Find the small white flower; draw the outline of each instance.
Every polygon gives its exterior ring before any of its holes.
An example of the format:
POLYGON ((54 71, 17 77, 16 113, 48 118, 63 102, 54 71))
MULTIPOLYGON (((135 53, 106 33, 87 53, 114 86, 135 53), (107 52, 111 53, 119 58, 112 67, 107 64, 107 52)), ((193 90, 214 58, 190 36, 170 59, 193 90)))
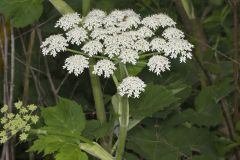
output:
POLYGON ((176 22, 173 21, 170 17, 165 14, 164 14, 160 13, 162 14, 157 14, 150 16, 144 18, 141 23, 146 26, 154 30, 158 29, 160 26, 164 28, 164 27, 169 26, 169 27, 174 26, 175 26, 176 22))
POLYGON ((140 51, 145 52, 150 50, 150 46, 149 42, 144 39, 139 39, 141 40, 136 41, 134 45, 132 46, 133 48, 134 49, 138 51, 140 51))
POLYGON ((130 49, 124 49, 126 50, 122 50, 119 56, 119 59, 120 57, 122 63, 127 64, 125 63, 130 63, 134 65, 137 63, 137 59, 139 58, 138 52, 134 50, 130 49))
MULTIPOLYGON (((128 35, 122 34, 121 35, 111 36, 106 37, 104 40, 104 46, 105 44, 106 48, 110 48, 114 49, 114 52, 119 49, 128 49, 133 47, 135 43, 134 44, 134 40, 128 35)), ((115 55, 117 55, 120 53, 115 53, 115 55)), ((107 54, 110 50, 111 53, 110 49, 107 53, 106 51, 107 54)))
POLYGON ((116 68, 113 62, 109 60, 105 59, 99 61, 94 65, 94 69, 93 74, 95 74, 99 76, 104 75, 105 78, 109 78, 114 72, 116 69, 116 68))
POLYGON ((124 19, 125 15, 123 11, 117 10, 113 10, 115 11, 112 11, 109 15, 105 17, 104 21, 104 25, 107 27, 113 26, 120 22, 124 19))
POLYGON ((136 77, 129 76, 131 77, 128 77, 124 79, 123 80, 118 87, 119 93, 122 96, 127 95, 128 97, 139 98, 141 91, 142 93, 145 89, 146 85, 140 78, 136 77))
POLYGON ((164 55, 166 56, 170 56, 170 58, 178 58, 176 57, 180 56, 180 60, 181 64, 183 62, 185 63, 187 58, 190 59, 192 58, 192 54, 191 53, 193 46, 193 45, 186 40, 182 39, 173 39, 169 40, 166 44, 166 47, 164 47, 164 55))
POLYGON ((180 30, 174 27, 170 27, 166 29, 165 29, 162 34, 163 37, 167 39, 171 39, 174 38, 178 39, 183 38, 185 37, 184 33, 180 30))
POLYGON ((96 9, 95 9, 91 11, 90 11, 86 17, 85 18, 83 22, 83 27, 89 29, 87 30, 92 30, 96 28, 101 27, 103 24, 103 20, 106 15, 106 13, 104 11, 96 9))
POLYGON ((104 55, 106 55, 110 58, 114 58, 112 57, 117 56, 120 54, 121 50, 118 46, 112 45, 108 45, 105 49, 104 55))
POLYGON ((89 56, 92 57, 92 56, 97 54, 101 52, 102 52, 103 45, 102 44, 102 43, 96 40, 94 40, 87 42, 82 48, 82 49, 86 54, 87 52, 89 56))
POLYGON ((68 70, 69 73, 74 73, 76 77, 77 76, 80 75, 84 70, 84 69, 89 67, 89 65, 88 58, 85 57, 81 55, 73 55, 75 56, 68 57, 65 61, 65 66, 64 64, 63 68, 68 70))
POLYGON ((150 43, 151 50, 154 51, 160 52, 164 50, 164 47, 166 47, 166 41, 164 39, 160 38, 154 38, 150 43))
POLYGON ((133 28, 137 28, 141 21, 140 20, 140 15, 135 13, 133 10, 124 10, 123 12, 124 16, 122 21, 116 25, 120 28, 121 28, 122 31, 126 31, 128 29, 133 28))
POLYGON ((46 39, 42 44, 41 46, 43 55, 52 55, 54 57, 56 56, 58 52, 65 51, 67 46, 68 46, 67 40, 60 34, 56 35, 51 35, 50 37, 46 38, 46 39))
POLYGON ((148 38, 153 36, 154 34, 152 30, 147 27, 144 26, 142 27, 136 31, 139 37, 142 38, 148 38))
POLYGON ((65 31, 72 28, 77 26, 81 21, 83 19, 81 19, 79 14, 77 13, 69 13, 64 15, 57 21, 57 22, 55 26, 55 27, 59 27, 63 29, 65 31))
POLYGON ((160 75, 161 72, 165 72, 166 70, 170 70, 170 63, 169 59, 163 56, 157 55, 156 56, 152 56, 149 60, 147 64, 147 67, 148 65, 150 71, 156 73, 158 75, 160 75))
POLYGON ((72 44, 74 44, 79 45, 83 42, 88 38, 87 33, 84 28, 80 27, 76 27, 66 33, 67 39, 67 41, 71 43, 72 44))
POLYGON ((91 33, 91 35, 90 33, 91 38, 99 40, 103 40, 107 38, 108 37, 106 29, 100 28, 95 28, 91 33))

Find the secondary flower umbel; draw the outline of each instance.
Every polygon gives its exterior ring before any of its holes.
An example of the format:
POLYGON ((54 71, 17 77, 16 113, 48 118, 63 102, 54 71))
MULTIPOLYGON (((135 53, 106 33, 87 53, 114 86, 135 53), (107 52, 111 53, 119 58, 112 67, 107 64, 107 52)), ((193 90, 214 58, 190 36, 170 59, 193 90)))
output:
MULTIPOLYGON (((82 17, 77 13, 66 14, 58 20, 55 26, 61 28, 66 33, 51 36, 44 41, 41 47, 44 55, 50 55, 55 56, 60 52, 68 51, 69 52, 74 51, 66 48, 71 45, 77 45, 73 48, 77 48, 74 52, 74 54, 79 53, 79 55, 74 55, 66 59, 63 68, 67 69, 69 73, 74 73, 77 77, 83 72, 85 68, 89 68, 89 65, 93 65, 94 70, 93 74, 107 78, 112 76, 119 66, 125 66, 125 72, 129 72, 126 70, 133 65, 146 64, 149 68, 150 71, 158 75, 170 69, 170 59, 174 59, 179 58, 180 62, 186 62, 186 60, 192 58, 192 51, 193 45, 186 40, 183 32, 176 27, 176 22, 171 18, 165 14, 156 14, 143 18, 132 10, 115 10, 108 14, 102 10, 94 9, 86 17, 82 17), (90 64, 88 59, 95 59, 96 64, 90 64)), ((127 78, 123 79, 123 80, 118 87, 119 95, 137 98, 144 90, 145 86, 144 82, 137 77, 132 77, 130 72, 127 78)))

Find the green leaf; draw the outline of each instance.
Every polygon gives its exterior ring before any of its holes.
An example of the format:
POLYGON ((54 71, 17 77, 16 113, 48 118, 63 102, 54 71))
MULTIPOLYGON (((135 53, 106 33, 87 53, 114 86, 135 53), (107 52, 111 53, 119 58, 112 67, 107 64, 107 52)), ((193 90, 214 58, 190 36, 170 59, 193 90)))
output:
POLYGON ((59 150, 59 153, 55 155, 56 160, 88 160, 88 158, 86 154, 80 150, 80 149, 78 145, 66 144, 59 150))
POLYGON ((42 1, 43 0, 1 0, 0 3, 0 13, 2 13, 6 16, 12 20, 12 23, 14 27, 23 27, 32 23, 37 20, 41 15, 43 10, 42 1))
POLYGON ((221 99, 229 94, 233 91, 234 87, 230 84, 231 80, 226 80, 221 83, 216 85, 204 88, 202 90, 196 98, 195 101, 195 105, 196 113, 194 113, 194 111, 189 110, 185 112, 186 116, 187 114, 191 120, 195 121, 196 124, 208 126, 214 126, 218 124, 222 121, 223 118, 221 109, 218 103, 221 99))
POLYGON ((213 137, 208 130, 199 128, 188 128, 180 126, 181 127, 168 127, 170 126, 165 127, 161 124, 154 124, 146 123, 149 125, 146 127, 140 127, 136 128, 129 132, 128 136, 127 149, 133 150, 136 154, 137 153, 147 160, 167 160, 180 159, 184 157, 187 159, 193 156, 192 153, 194 151, 201 155, 207 156, 213 159, 217 159, 217 154, 214 148, 213 137))
POLYGON ((44 136, 42 135, 35 141, 34 142, 34 143, 30 148, 28 151, 37 151, 37 153, 45 152, 44 153, 44 155, 51 154, 59 150, 66 142, 66 141, 70 141, 71 140, 65 137, 53 135, 44 136))
POLYGON ((112 130, 114 126, 114 121, 107 123, 101 124, 99 121, 95 120, 88 120, 86 124, 86 128, 84 129, 83 134, 85 137, 89 137, 91 139, 98 139, 103 137, 110 133, 111 129, 112 130))
POLYGON ((145 65, 143 61, 142 63, 138 63, 135 65, 128 65, 127 68, 130 75, 135 76, 143 70, 143 69, 146 65, 146 63, 145 65))
POLYGON ((36 130, 36 132, 44 135, 39 135, 37 139, 28 151, 37 151, 38 153, 42 152, 46 155, 49 154, 56 153, 56 160, 88 160, 87 155, 81 151, 79 145, 81 141, 87 142, 88 140, 80 135, 82 131, 85 127, 85 116, 80 105, 73 101, 62 98, 60 97, 59 102, 56 106, 52 107, 44 108, 41 111, 42 116, 44 121, 46 125, 40 129, 36 130))
POLYGON ((69 132, 74 133, 80 134, 84 128, 85 126, 85 116, 82 110, 82 107, 75 102, 62 98, 60 98, 59 103, 54 107, 43 108, 42 110, 42 114, 44 121, 47 126, 48 127, 57 128, 59 131, 59 129, 64 130, 69 132))
POLYGON ((175 97, 171 90, 169 90, 165 87, 160 85, 148 85, 146 88, 145 92, 141 95, 141 98, 137 99, 130 99, 130 115, 137 119, 142 118, 149 116, 151 116, 153 113, 164 110, 165 108, 170 106, 170 104, 172 104, 178 100, 179 99, 175 97))

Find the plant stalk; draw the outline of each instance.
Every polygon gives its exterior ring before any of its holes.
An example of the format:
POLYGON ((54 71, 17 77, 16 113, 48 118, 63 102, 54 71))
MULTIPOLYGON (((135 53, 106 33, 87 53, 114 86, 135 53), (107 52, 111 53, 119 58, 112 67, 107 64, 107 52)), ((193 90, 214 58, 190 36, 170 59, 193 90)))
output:
POLYGON ((129 104, 128 99, 125 95, 124 97, 121 97, 119 103, 119 119, 120 127, 118 141, 118 145, 116 153, 116 160, 122 160, 122 159, 124 152, 125 145, 127 134, 129 119, 129 104))
MULTIPOLYGON (((92 74, 93 70, 93 66, 91 64, 89 67, 89 71, 90 79, 92 87, 93 95, 95 103, 96 111, 98 120, 99 120, 101 124, 105 123, 106 121, 106 117, 104 104, 102 91, 100 81, 98 77, 96 75, 92 74)), ((90 64, 94 63, 91 60, 90 64)))

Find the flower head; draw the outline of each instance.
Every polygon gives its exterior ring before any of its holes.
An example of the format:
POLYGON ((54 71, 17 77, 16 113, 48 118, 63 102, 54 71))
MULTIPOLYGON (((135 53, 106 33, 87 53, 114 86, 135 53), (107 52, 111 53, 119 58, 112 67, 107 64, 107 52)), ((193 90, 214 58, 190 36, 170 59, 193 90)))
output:
POLYGON ((101 42, 96 40, 94 40, 87 42, 82 48, 82 49, 86 54, 87 52, 89 56, 92 57, 94 55, 99 54, 97 53, 102 52, 102 50, 103 46, 101 42))
POLYGON ((166 71, 166 70, 170 70, 170 63, 169 59, 163 56, 157 55, 156 56, 152 56, 149 60, 147 64, 147 67, 148 65, 150 71, 156 73, 158 75, 160 75, 160 73, 166 71))
POLYGON ((141 23, 146 26, 154 30, 158 29, 159 27, 163 27, 163 28, 168 26, 169 27, 175 26, 176 22, 173 21, 168 15, 164 14, 160 13, 162 14, 155 14, 151 16, 143 18, 142 22, 141 23))
POLYGON ((95 74, 99 76, 105 75, 104 76, 105 78, 109 78, 114 72, 116 69, 116 68, 113 62, 109 60, 104 59, 99 61, 94 65, 93 75, 94 74, 95 74))
POLYGON ((119 56, 119 57, 121 60, 121 62, 125 64, 126 63, 136 64, 137 63, 137 59, 139 58, 138 52, 134 50, 130 49, 124 49, 126 50, 122 50, 119 56))
POLYGON ((75 56, 68 57, 65 61, 65 66, 64 64, 63 68, 68 70, 69 73, 74 73, 76 77, 77 76, 80 75, 84 70, 84 69, 89 67, 89 65, 88 58, 85 57, 81 55, 73 55, 75 56))
POLYGON ((133 47, 135 50, 145 52, 150 50, 150 46, 148 41, 144 39, 139 39, 141 40, 136 41, 134 45, 133 46, 133 47))
POLYGON ((123 80, 120 84, 118 88, 119 92, 120 95, 122 96, 127 95, 129 97, 137 98, 141 95, 139 94, 144 91, 146 86, 146 85, 140 78, 136 77, 130 77, 132 76, 128 77, 124 79, 123 80))
MULTIPOLYGON (((124 65, 136 65, 139 59, 149 66, 149 71, 153 72, 159 75, 163 72, 170 70, 170 58, 179 58, 181 63, 192 57, 192 51, 193 45, 186 40, 183 32, 175 27, 176 22, 167 15, 162 13, 153 15, 143 18, 132 10, 114 10, 108 14, 101 10, 95 9, 90 11, 86 17, 80 18, 79 14, 75 13, 65 15, 57 21, 56 27, 59 27, 66 31, 66 39, 61 35, 54 35, 45 40, 41 47, 45 56, 49 54, 54 56, 61 51, 65 51, 69 44, 76 45, 81 52, 81 55, 75 55, 66 59, 63 68, 67 69, 69 73, 73 73, 77 76, 81 74, 84 70, 84 69, 89 67, 89 63, 88 59, 95 58, 102 58, 93 67, 93 74, 107 78, 109 77, 117 70, 115 64, 121 63, 124 65), (146 62, 149 56, 154 55, 146 62)), ((137 77, 132 77, 130 74, 129 77, 125 78, 118 87, 119 94, 122 96, 126 95, 129 97, 139 97, 140 93, 144 91, 145 85, 143 81, 137 77)), ((20 112, 28 112, 29 109, 22 108, 20 112)), ((75 51, 68 49, 68 51, 75 53, 75 51)), ((126 67, 126 71, 130 68, 126 67)))
POLYGON ((87 34, 87 30, 86 32, 85 29, 81 27, 76 27, 66 33, 67 38, 68 39, 66 40, 72 44, 74 44, 79 45, 83 42, 88 38, 87 34))
POLYGON ((51 35, 50 37, 46 38, 46 39, 42 44, 41 46, 43 55, 52 55, 54 57, 56 56, 58 52, 65 51, 67 46, 68 46, 67 40, 60 34, 56 34, 58 35, 51 35))
POLYGON ((192 58, 192 54, 191 53, 193 47, 194 46, 187 41, 188 40, 180 39, 172 39, 167 42, 165 47, 164 48, 164 55, 166 56, 170 56, 170 58, 177 58, 179 55, 180 59, 180 62, 184 62, 185 63, 187 58, 190 59, 192 58))
POLYGON ((170 39, 175 38, 180 39, 185 37, 184 33, 180 30, 174 27, 171 27, 167 28, 163 31, 162 36, 167 39, 170 39))
POLYGON ((59 27, 63 29, 65 31, 77 26, 78 26, 78 25, 81 21, 83 19, 81 19, 79 14, 77 13, 70 13, 66 14, 59 19, 56 24, 55 27, 59 27))
POLYGON ((160 38, 154 38, 150 43, 151 50, 154 51, 160 52, 163 51, 166 45, 166 41, 164 39, 160 38))
POLYGON ((93 9, 95 10, 90 11, 86 17, 85 18, 83 22, 83 27, 89 29, 87 30, 92 30, 96 28, 101 27, 103 23, 103 19, 106 15, 107 14, 103 11, 97 9, 93 9))

